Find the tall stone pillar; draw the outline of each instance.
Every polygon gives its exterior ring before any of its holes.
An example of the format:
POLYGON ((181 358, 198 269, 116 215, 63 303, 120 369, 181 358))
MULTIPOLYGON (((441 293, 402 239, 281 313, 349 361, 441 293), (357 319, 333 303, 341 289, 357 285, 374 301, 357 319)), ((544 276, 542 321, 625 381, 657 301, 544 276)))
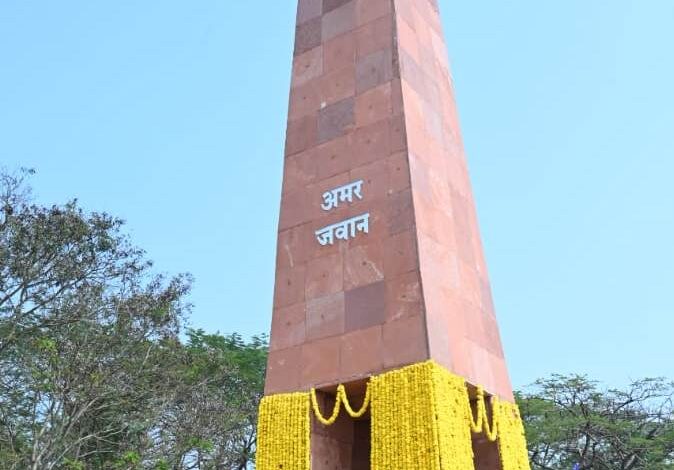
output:
MULTIPOLYGON (((343 384, 354 397, 364 394, 364 382, 371 376, 430 360, 507 402, 513 399, 496 320, 456 110, 451 74, 436 0, 299 0, 290 96, 278 240, 273 319, 265 394, 269 396, 316 389, 324 391, 327 402, 338 384, 343 384)), ((331 432, 314 420, 311 431, 312 468, 367 468, 368 423, 354 424, 342 415, 331 432)), ((479 444, 477 453, 494 452, 495 447, 479 444)), ((483 456, 478 461, 498 463, 498 458, 483 456)), ((492 463, 477 468, 497 468, 492 463)))

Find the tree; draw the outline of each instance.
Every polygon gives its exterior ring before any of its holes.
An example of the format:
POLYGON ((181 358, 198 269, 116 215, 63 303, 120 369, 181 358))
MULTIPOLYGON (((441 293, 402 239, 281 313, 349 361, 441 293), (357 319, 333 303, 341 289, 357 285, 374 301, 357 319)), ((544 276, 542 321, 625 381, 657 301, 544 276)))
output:
POLYGON ((123 221, 105 214, 84 212, 75 201, 47 207, 32 203, 30 187, 25 183, 32 171, 11 174, 0 172, 0 469, 62 470, 203 469, 241 470, 251 467, 255 453, 257 408, 262 394, 267 350, 266 336, 245 341, 238 335, 225 336, 184 329, 190 306, 185 300, 192 281, 188 275, 169 277, 152 275, 152 265, 123 232, 123 221))
POLYGON ((674 469, 674 385, 663 379, 647 379, 634 382, 624 390, 613 389, 605 391, 600 389, 597 383, 583 376, 565 376, 555 375, 548 379, 538 381, 532 391, 518 393, 517 397, 525 424, 531 461, 534 469, 544 470, 571 469, 578 463, 580 470, 670 470, 674 469))
POLYGON ((156 441, 162 443, 155 449, 171 468, 189 469, 214 468, 221 469, 246 470, 254 461, 256 443, 257 409, 262 395, 267 353, 267 337, 255 337, 248 343, 238 335, 207 334, 200 330, 189 332, 189 338, 184 350, 183 364, 173 400, 163 411, 156 429, 156 441))
POLYGON ((149 445, 144 431, 159 402, 157 384, 166 383, 167 363, 177 345, 182 316, 188 307, 184 300, 190 284, 189 276, 164 277, 150 275, 151 265, 121 232, 122 221, 104 214, 86 213, 73 201, 61 206, 42 207, 31 203, 24 181, 29 171, 17 175, 1 174, 0 179, 0 369, 0 452, 3 468, 55 469, 60 468, 109 468, 134 460, 137 450, 149 445))

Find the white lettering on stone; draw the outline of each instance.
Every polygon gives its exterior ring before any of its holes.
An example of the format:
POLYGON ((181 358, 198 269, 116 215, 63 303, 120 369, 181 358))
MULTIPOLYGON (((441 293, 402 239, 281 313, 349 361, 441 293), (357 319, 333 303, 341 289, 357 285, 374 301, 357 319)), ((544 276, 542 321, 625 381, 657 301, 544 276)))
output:
POLYGON ((326 212, 338 207, 340 203, 352 203, 355 197, 361 200, 363 199, 362 190, 363 180, 359 180, 326 192, 322 195, 323 199, 323 203, 320 207, 326 212))
POLYGON ((370 214, 366 213, 320 229, 315 232, 316 237, 318 241, 322 246, 333 245, 336 239, 339 240, 348 240, 352 238, 355 238, 358 233, 369 233, 369 222, 370 214))

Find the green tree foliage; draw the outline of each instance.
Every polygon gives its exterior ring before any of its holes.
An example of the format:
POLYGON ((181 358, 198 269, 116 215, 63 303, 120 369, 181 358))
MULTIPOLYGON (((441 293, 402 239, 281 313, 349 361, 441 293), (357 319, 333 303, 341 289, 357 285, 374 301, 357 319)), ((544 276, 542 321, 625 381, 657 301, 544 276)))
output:
POLYGON ((517 396, 525 424, 532 468, 538 470, 570 470, 578 463, 580 470, 674 470, 674 385, 662 379, 648 379, 635 382, 625 389, 601 390, 597 384, 583 376, 554 376, 549 379, 538 381, 532 390, 517 396))
POLYGON ((262 388, 266 339, 256 337, 249 343, 238 337, 189 332, 187 343, 181 341, 188 305, 185 299, 190 287, 190 276, 163 277, 150 274, 152 265, 122 232, 123 221, 107 215, 82 211, 75 200, 61 206, 44 207, 32 203, 24 180, 31 172, 0 174, 0 469, 192 469, 243 469, 251 463, 255 448, 255 412, 262 388))
POLYGON ((226 336, 206 334, 202 331, 189 331, 187 343, 183 349, 183 366, 179 370, 172 402, 163 410, 156 432, 157 442, 163 443, 155 449, 171 468, 203 468, 244 469, 249 468, 255 456, 257 409, 262 395, 267 346, 266 338, 254 338, 248 343, 237 335, 226 336))

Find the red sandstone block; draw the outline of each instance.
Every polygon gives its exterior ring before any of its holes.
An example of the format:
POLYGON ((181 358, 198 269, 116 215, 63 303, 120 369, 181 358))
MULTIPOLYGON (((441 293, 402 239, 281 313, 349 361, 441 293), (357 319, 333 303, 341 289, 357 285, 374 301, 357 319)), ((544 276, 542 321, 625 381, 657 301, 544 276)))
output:
POLYGON ((323 143, 341 136, 353 128, 355 120, 354 111, 355 99, 351 97, 338 102, 324 108, 319 112, 318 121, 318 142, 323 143))
POLYGON ((356 32, 357 42, 356 50, 358 58, 362 58, 380 50, 391 49, 393 46, 393 19, 391 15, 387 15, 372 21, 360 27, 356 32))
POLYGON ((356 24, 356 17, 355 0, 351 0, 332 10, 324 14, 322 18, 322 39, 324 43, 340 35, 348 32, 354 29, 356 24))
POLYGON ((345 330, 345 304, 343 291, 338 293, 329 295, 311 300, 307 301, 306 314, 306 336, 307 340, 315 340, 337 335, 343 334, 345 330))
POLYGON ((424 126, 427 134, 439 144, 444 146, 444 140, 443 125, 441 115, 436 111, 436 107, 430 104, 430 101, 423 101, 423 110, 424 126))
MULTIPOLYGON (((481 300, 480 307, 484 314, 493 318, 495 317, 495 312, 490 282, 487 278, 487 273, 483 271, 478 270, 478 275, 480 283, 481 296, 481 300)), ((494 330, 498 333, 498 328, 494 330)))
POLYGON ((391 0, 356 0, 356 11, 357 25, 361 26, 371 22, 377 19, 391 14, 391 0))
MULTIPOLYGON (((426 304, 425 314, 427 333, 428 331, 429 351, 429 356, 446 368, 451 371, 455 371, 450 350, 453 337, 460 337, 457 335, 452 335, 454 328, 450 326, 450 318, 433 305, 426 304)), ((424 298, 432 296, 433 294, 427 294, 426 284, 424 282, 424 298)))
POLYGON ((386 321, 388 322, 411 317, 423 315, 423 303, 420 274, 419 271, 412 271, 386 281, 386 304, 387 308, 386 317, 386 321))
POLYGON ((416 33, 411 25, 402 17, 398 16, 397 19, 397 37, 399 46, 413 59, 418 63, 420 62, 419 44, 416 33))
POLYGON ((301 355, 302 347, 299 346, 283 350, 269 352, 265 385, 265 395, 291 392, 299 390, 301 383, 300 379, 301 361, 301 355))
POLYGON ((444 244, 438 242, 423 234, 419 234, 418 240, 419 246, 419 257, 421 261, 424 279, 428 278, 430 282, 442 282, 443 285, 453 289, 457 289, 461 286, 460 268, 456 253, 452 251, 444 244))
POLYGON ((368 328, 372 326, 383 324, 386 315, 385 310, 386 290, 384 281, 380 281, 368 285, 356 288, 345 293, 346 311, 346 317, 345 328, 347 332, 368 328))
POLYGON ((355 65, 352 64, 345 67, 325 74, 321 79, 321 93, 320 106, 324 107, 354 96, 356 83, 355 70, 355 65))
POLYGON ((286 158, 284 169, 283 188, 283 193, 291 192, 298 188, 305 187, 317 179, 318 175, 318 165, 317 150, 314 148, 300 153, 292 155, 286 158))
POLYGON ((296 226, 294 227, 280 231, 278 235, 277 250, 277 269, 285 269, 294 267, 302 264, 306 259, 306 253, 301 245, 302 241, 302 226, 296 226))
POLYGON ((277 307, 283 307, 305 301, 305 266, 297 266, 293 268, 281 268, 277 270, 274 297, 274 305, 277 307))
POLYGON ((412 126, 418 128, 423 129, 424 118, 423 117, 423 103, 420 96, 407 80, 405 76, 401 80, 401 86, 405 111, 406 122, 409 123, 408 127, 412 126))
MULTIPOLYGON (((460 312, 464 320, 466 332, 466 337, 472 341, 488 350, 490 349, 487 345, 487 335, 484 323, 484 317, 479 307, 461 298, 460 304, 461 310, 460 312)), ((457 312, 451 312, 456 315, 457 312)))
POLYGON ((497 357, 504 358, 504 353, 501 340, 500 335, 495 317, 492 315, 485 315, 483 321, 485 332, 486 345, 485 346, 490 353, 497 357))
POLYGON ((383 327, 384 353, 384 364, 385 368, 394 368, 424 361, 428 356, 428 350, 426 342, 426 337, 425 322, 423 316, 415 316, 385 323, 383 327))
POLYGON ((427 0, 429 1, 415 2, 414 4, 416 8, 417 18, 417 23, 425 25, 429 31, 434 31, 438 34, 442 35, 442 27, 439 15, 439 9, 435 0, 427 0))
POLYGON ((322 23, 320 17, 317 17, 302 24, 298 25, 296 29, 294 54, 298 55, 303 53, 320 45, 322 41, 322 37, 321 33, 322 23))
POLYGON ((353 150, 353 134, 351 133, 324 143, 316 148, 316 160, 318 168, 318 177, 322 179, 328 177, 349 171, 353 166, 355 160, 353 150))
POLYGON ((286 155, 292 155, 306 150, 315 145, 318 141, 318 121, 316 115, 310 115, 293 121, 289 121, 286 136, 286 155))
POLYGON ((454 225, 450 212, 439 209, 439 206, 435 206, 426 199, 422 197, 416 197, 415 201, 417 229, 419 233, 443 245, 449 251, 456 253, 457 249, 454 237, 454 225))
MULTIPOLYGON (((417 93, 419 99, 427 99, 425 87, 426 85, 426 75, 417 62, 402 48, 399 53, 401 72, 400 77, 405 82, 417 93)), ((404 99, 408 97, 403 87, 403 91, 404 99)), ((419 104, 418 108, 422 108, 419 104)))
POLYGON ((348 247, 345 252, 344 257, 344 289, 348 291, 355 288, 371 284, 384 279, 384 272, 383 247, 381 243, 371 243, 348 247))
MULTIPOLYGON (((420 44, 418 50, 418 58, 414 58, 429 79, 434 83, 439 82, 443 77, 443 70, 440 66, 436 56, 431 42, 423 44, 420 44)), ((430 34, 427 39, 432 40, 430 34)))
POLYGON ((389 176, 389 190, 394 193, 406 189, 410 188, 410 177, 408 160, 406 152, 400 152, 390 156, 386 162, 388 167, 387 172, 389 176))
POLYGON ((395 235, 413 229, 415 224, 415 214, 411 190, 407 189, 393 193, 389 196, 386 203, 388 208, 387 212, 386 227, 388 235, 395 235))
POLYGON ((414 3, 419 0, 394 0, 396 13, 400 16, 399 17, 408 22, 408 24, 414 28, 415 26, 414 3))
POLYGON ((306 197, 305 193, 300 189, 283 194, 282 197, 281 211, 279 225, 280 230, 284 230, 301 224, 308 221, 308 215, 310 208, 310 202, 306 197))
POLYGON ((321 92, 319 79, 309 81, 304 84, 292 89, 290 94, 289 105, 289 120, 293 121, 308 115, 316 115, 320 108, 321 104, 321 92))
POLYGON ((450 71, 450 66, 448 58, 448 52, 446 46, 442 37, 437 31, 431 29, 430 33, 433 51, 434 51, 435 57, 445 74, 449 75, 450 71))
POLYGON ((321 46, 319 46, 295 57, 293 61, 292 87, 297 87, 311 80, 320 76, 323 72, 323 50, 321 46))
POLYGON ((452 191, 451 201, 457 247, 460 259, 465 262, 471 264, 474 262, 473 246, 473 231, 470 222, 469 207, 471 203, 456 192, 452 191))
POLYGON ((341 351, 340 377, 344 377, 346 380, 364 377, 382 370, 384 361, 382 326, 376 326, 371 328, 354 331, 342 336, 341 351))
POLYGON ((341 338, 338 336, 306 343, 302 346, 301 359, 301 380, 302 388, 306 390, 314 386, 318 386, 335 383, 339 376, 341 338))
POLYGON ((356 87, 357 93, 361 93, 393 79, 394 78, 393 69, 393 58, 391 49, 383 49, 358 59, 356 71, 356 87))
POLYGON ((342 6, 352 0, 322 0, 323 2, 323 12, 324 14, 334 10, 342 6))
POLYGON ((405 231, 385 239, 384 262, 385 274, 387 278, 397 276, 413 270, 418 267, 418 260, 416 242, 416 235, 411 231, 405 231))
POLYGON ((311 300, 331 294, 337 293, 343 290, 343 274, 342 255, 338 253, 332 255, 324 256, 309 261, 307 265, 306 274, 305 295, 307 300, 311 300))
POLYGON ((419 44, 423 46, 430 46, 432 41, 430 32, 431 30, 428 23, 421 12, 419 7, 422 2, 414 2, 414 29, 416 32, 419 39, 419 44))
POLYGON ((389 191, 389 183, 387 159, 380 159, 368 164, 354 168, 349 174, 351 181, 363 180, 363 184, 362 188, 363 200, 352 206, 361 205, 369 206, 370 202, 377 200, 385 199, 388 195, 389 191))
POLYGON ((438 79, 428 73, 424 73, 422 76, 424 82, 423 84, 424 92, 423 97, 426 102, 427 103, 432 105, 434 110, 438 112, 442 109, 440 104, 442 99, 439 87, 438 86, 438 79))
MULTIPOLYGON (((355 121, 356 127, 362 127, 390 117, 393 111, 392 106, 392 100, 391 83, 387 82, 356 97, 355 112, 355 121)), ((355 84, 355 75, 354 77, 354 86, 355 84)))
POLYGON ((391 156, 391 131, 389 121, 380 121, 370 125, 356 129, 353 139, 354 149, 354 153, 353 157, 357 166, 363 165, 379 159, 385 158, 391 156))
POLYGON ((479 277, 476 271, 474 264, 459 260, 459 264, 460 290, 463 297, 474 305, 479 306, 481 302, 481 289, 479 277))
POLYGON ((275 310, 272 323, 270 346, 270 351, 274 351, 286 349, 303 344, 306 340, 305 313, 305 303, 299 303, 291 306, 275 310))
POLYGON ((320 17, 322 13, 322 6, 323 0, 299 0, 298 4, 297 21, 298 24, 301 24, 314 18, 320 17))
POLYGON ((325 73, 355 65, 356 55, 356 39, 354 33, 346 33, 328 41, 323 44, 323 57, 324 69, 325 73))

